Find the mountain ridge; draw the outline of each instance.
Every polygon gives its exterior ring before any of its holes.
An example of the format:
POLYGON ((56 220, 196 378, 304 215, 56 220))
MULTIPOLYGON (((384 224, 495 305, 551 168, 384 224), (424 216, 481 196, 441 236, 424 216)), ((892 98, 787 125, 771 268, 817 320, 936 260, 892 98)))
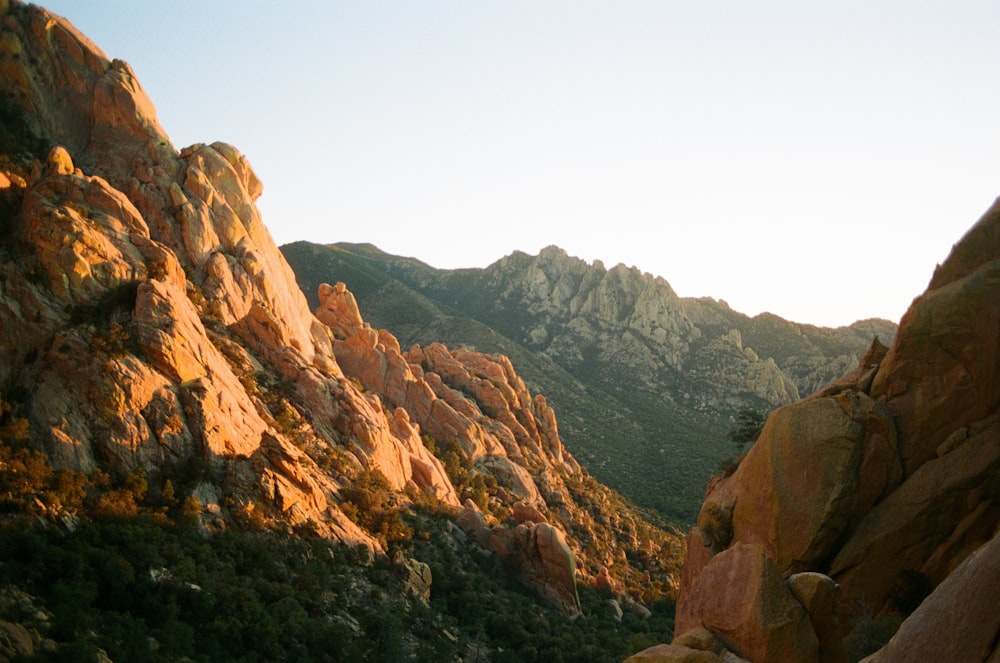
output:
POLYGON ((542 396, 529 390, 506 357, 429 343, 403 351, 394 335, 362 319, 350 291, 334 278, 319 289, 323 304, 310 307, 254 205, 264 188, 243 153, 223 142, 175 149, 156 120, 155 109, 127 62, 110 59, 67 22, 36 5, 0 2, 0 115, 6 120, 0 135, 0 554, 0 629, 30 636, 13 652, 0 640, 2 656, 28 655, 36 646, 56 655, 127 660, 209 659, 210 654, 296 660, 382 656, 458 657, 470 645, 535 658, 567 649, 623 652, 619 623, 639 634, 668 624, 678 583, 682 540, 674 529, 651 524, 634 506, 592 478, 562 446, 555 414, 542 396), (300 626, 306 614, 335 648, 319 653, 328 640, 284 639, 276 624, 300 626), (235 615, 208 594, 218 590, 251 613, 235 615), (309 575, 336 575, 344 581, 334 595, 309 575), (535 632, 509 628, 530 611, 535 632), (160 553, 141 546, 143 538, 169 542, 160 553), (246 578, 256 571, 270 580, 256 586, 246 578), (290 586, 312 585, 319 601, 290 586), (236 545, 239 558, 215 558, 236 545), (381 628, 394 622, 387 645, 381 628), (359 622, 352 613, 382 616, 359 622))
POLYGON ((788 322, 769 314, 750 318, 710 299, 680 299, 666 280, 620 264, 607 271, 599 260, 589 264, 552 245, 535 257, 518 251, 484 268, 438 270, 415 258, 389 255, 371 244, 316 245, 300 242, 281 246, 305 292, 313 290, 321 274, 334 274, 350 283, 364 312, 378 325, 392 329, 404 344, 443 337, 450 343, 518 356, 517 369, 557 407, 568 443, 598 477, 641 505, 662 512, 675 521, 692 522, 702 495, 704 479, 734 450, 726 435, 740 408, 768 410, 818 388, 852 368, 877 335, 890 342, 895 326, 887 321, 871 320, 832 330, 788 322), (767 348, 758 355, 754 346, 767 348))

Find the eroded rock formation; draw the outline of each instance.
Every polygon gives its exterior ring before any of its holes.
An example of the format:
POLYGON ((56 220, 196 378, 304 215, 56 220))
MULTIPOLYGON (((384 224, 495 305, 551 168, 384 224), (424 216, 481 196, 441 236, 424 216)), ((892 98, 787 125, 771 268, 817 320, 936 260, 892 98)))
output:
POLYGON ((716 477, 708 488, 698 522, 688 538, 688 554, 683 573, 675 645, 692 629, 707 628, 732 652, 752 661, 846 661, 845 635, 862 627, 858 616, 901 611, 922 598, 914 593, 937 587, 889 645, 871 659, 894 662, 925 656, 941 660, 987 660, 996 655, 995 619, 958 618, 1000 588, 996 574, 984 571, 993 555, 1000 516, 1000 294, 1000 207, 998 203, 966 234, 903 319, 890 349, 874 344, 855 371, 802 401, 780 408, 770 416, 758 441, 731 476, 716 477), (765 624, 742 630, 732 625, 748 623, 743 614, 757 604, 787 618, 796 653, 760 645, 765 624), (730 563, 732 556, 746 556, 753 549, 758 565, 730 563), (751 589, 737 600, 722 600, 735 587, 751 589), (812 630, 817 644, 808 647, 799 629, 812 630))
MULTIPOLYGON (((64 20, 36 6, 6 0, 0 4, 0 90, 4 124, 0 131, 0 395, 19 390, 30 426, 30 443, 58 467, 89 473, 101 468, 120 478, 139 471, 157 489, 174 476, 177 499, 190 498, 207 533, 238 523, 286 530, 297 527, 378 553, 384 544, 340 507, 365 472, 384 475, 395 505, 432 504, 443 518, 458 516, 462 488, 483 504, 484 546, 508 556, 513 572, 562 609, 577 612, 575 581, 609 565, 612 575, 635 574, 672 587, 668 568, 677 560, 666 531, 652 536, 669 550, 640 569, 625 554, 641 547, 634 532, 646 525, 601 486, 587 484, 587 502, 576 501, 588 477, 561 442, 555 413, 542 396, 530 392, 508 358, 432 344, 403 351, 394 335, 366 324, 350 291, 341 283, 319 289, 320 304, 314 316, 254 205, 264 187, 241 152, 223 142, 175 150, 157 120, 152 104, 127 63, 109 58, 64 20), (585 550, 579 539, 608 542, 600 551, 585 550), (516 514, 524 524, 501 523, 516 514)), ((427 565, 402 559, 411 576, 409 586, 416 599, 427 601, 432 580, 427 565)))

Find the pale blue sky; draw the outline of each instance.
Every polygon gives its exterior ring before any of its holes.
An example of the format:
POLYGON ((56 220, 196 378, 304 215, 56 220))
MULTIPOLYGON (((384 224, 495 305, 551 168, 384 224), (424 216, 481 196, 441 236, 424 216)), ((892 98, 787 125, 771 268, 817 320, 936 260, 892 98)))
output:
POLYGON ((64 0, 41 3, 72 21, 109 55, 129 61, 157 107, 161 123, 178 149, 193 142, 229 141, 246 154, 265 184, 259 205, 275 241, 365 242, 445 268, 484 266, 516 249, 532 253, 552 243, 581 258, 630 265, 666 278, 681 296, 713 296, 750 315, 766 310, 799 322, 838 325, 873 316, 896 320, 925 287, 935 266, 1000 193, 1000 39, 1000 2, 843 0, 838 2, 716 1, 379 0, 319 2, 64 0))

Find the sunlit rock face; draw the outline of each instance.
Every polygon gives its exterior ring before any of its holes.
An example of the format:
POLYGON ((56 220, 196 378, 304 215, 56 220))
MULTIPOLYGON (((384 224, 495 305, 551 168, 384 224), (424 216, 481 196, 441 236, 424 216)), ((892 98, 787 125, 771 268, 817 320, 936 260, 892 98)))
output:
MULTIPOLYGON (((152 104, 127 63, 109 59, 66 21, 36 6, 0 1, 0 94, 4 119, 0 140, 0 393, 21 392, 30 426, 30 442, 57 466, 89 473, 99 469, 121 477, 140 470, 154 486, 180 474, 195 475, 181 489, 201 507, 198 520, 207 534, 237 523, 306 531, 379 552, 383 543, 344 514, 344 495, 366 471, 384 476, 396 505, 431 504, 441 518, 459 517, 460 494, 439 455, 445 447, 488 511, 480 516, 488 535, 481 543, 496 554, 505 551, 513 573, 566 613, 579 612, 574 583, 598 573, 643 574, 671 589, 678 556, 637 569, 628 556, 639 549, 652 556, 678 543, 669 532, 652 528, 602 486, 591 484, 579 464, 563 447, 555 414, 543 396, 530 392, 508 358, 433 343, 403 351, 393 334, 368 326, 344 283, 319 288, 320 305, 314 315, 254 205, 264 187, 241 152, 224 142, 175 149, 159 124, 152 104), (522 522, 511 528, 499 521, 516 513, 522 522), (579 539, 602 546, 586 552, 579 539), (586 498, 578 504, 570 485, 586 498), (650 535, 640 545, 638 530, 650 535)), ((426 566, 411 563, 413 593, 426 601, 432 580, 426 566)), ((455 545, 474 545, 455 528, 455 545)))
MULTIPOLYGON (((782 660, 762 651, 754 654, 752 639, 730 633, 707 613, 706 598, 760 577, 759 572, 713 571, 731 552, 755 544, 777 572, 786 577, 814 573, 837 582, 838 625, 812 623, 823 636, 816 654, 794 660, 844 660, 844 638, 855 626, 859 605, 872 612, 897 612, 919 586, 937 587, 889 645, 871 660, 910 660, 916 651, 949 660, 986 660, 995 654, 996 642, 983 643, 980 634, 997 630, 988 618, 955 619, 968 610, 961 592, 969 592, 972 603, 1000 590, 997 574, 982 572, 975 582, 970 577, 992 557, 1000 514, 1000 287, 1000 206, 995 206, 963 237, 903 318, 891 348, 875 344, 856 370, 805 399, 779 409, 769 417, 760 438, 732 475, 712 480, 697 525, 689 536, 678 611, 678 632, 703 626, 719 636, 732 651, 750 660, 782 660)), ((801 603, 808 594, 795 593, 801 603)))

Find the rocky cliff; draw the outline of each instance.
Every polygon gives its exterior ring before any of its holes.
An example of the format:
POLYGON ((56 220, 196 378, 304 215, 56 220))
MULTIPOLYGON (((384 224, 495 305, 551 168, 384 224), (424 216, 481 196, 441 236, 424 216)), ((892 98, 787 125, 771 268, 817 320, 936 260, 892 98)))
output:
MULTIPOLYGON (((319 285, 314 315, 254 206, 263 186, 240 151, 221 142, 175 150, 156 118, 155 109, 127 63, 110 59, 66 21, 30 4, 0 2, 0 353, 0 403, 14 403, 24 414, 28 445, 62 471, 123 481, 140 476, 153 493, 188 500, 205 533, 250 526, 279 531, 306 529, 314 535, 381 554, 391 548, 392 537, 366 519, 364 490, 385 480, 397 511, 467 524, 468 534, 454 528, 448 546, 478 546, 502 558, 508 570, 566 613, 578 614, 577 581, 598 585, 599 579, 670 593, 680 552, 675 535, 649 524, 617 495, 593 481, 562 444, 555 413, 542 396, 528 390, 508 358, 428 344, 403 350, 394 335, 366 324, 344 284, 319 285)), ((46 502, 43 517, 86 517, 46 502)), ((621 590, 616 600, 627 603, 633 598, 621 590)))
POLYGON ((635 661, 720 660, 727 650, 749 661, 854 661, 878 648, 903 618, 898 634, 870 660, 996 660, 999 623, 996 610, 986 605, 1000 588, 994 566, 1000 525, 1000 257, 1000 202, 967 233, 904 316, 892 347, 874 344, 855 370, 806 398, 772 412, 758 440, 733 473, 712 479, 696 524, 689 535, 674 642, 636 656, 635 661))
POLYGON ((281 247, 307 294, 331 273, 350 284, 367 316, 398 334, 405 343, 447 339, 448 343, 516 356, 524 379, 545 393, 560 413, 564 436, 574 453, 601 479, 644 506, 655 508, 675 519, 692 522, 701 501, 704 478, 735 451, 725 435, 739 409, 767 410, 793 401, 837 377, 855 365, 876 335, 890 343, 896 326, 881 320, 862 321, 841 329, 825 329, 789 322, 768 313, 750 318, 713 299, 680 299, 666 281, 620 264, 610 269, 569 256, 558 247, 548 247, 535 257, 517 252, 484 269, 439 271, 415 260, 387 255, 370 246, 341 244, 327 247, 298 243, 281 247))

